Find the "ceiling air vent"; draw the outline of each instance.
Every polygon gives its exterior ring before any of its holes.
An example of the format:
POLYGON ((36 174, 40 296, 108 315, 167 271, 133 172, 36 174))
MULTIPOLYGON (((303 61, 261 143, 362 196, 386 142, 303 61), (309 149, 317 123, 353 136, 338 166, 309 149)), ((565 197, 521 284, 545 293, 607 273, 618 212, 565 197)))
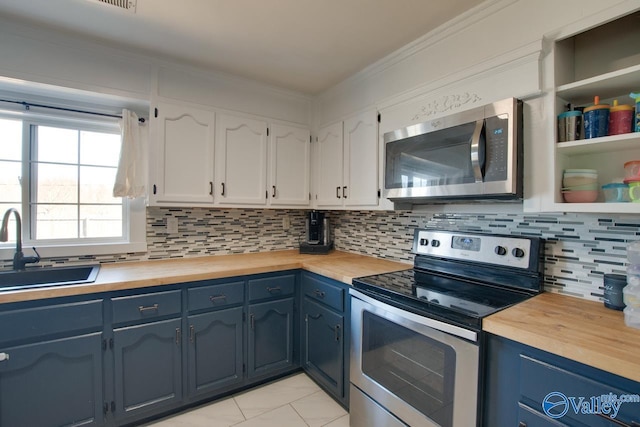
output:
POLYGON ((135 12, 136 10, 136 6, 137 0, 98 0, 96 1, 114 6, 127 10, 131 12, 135 12))

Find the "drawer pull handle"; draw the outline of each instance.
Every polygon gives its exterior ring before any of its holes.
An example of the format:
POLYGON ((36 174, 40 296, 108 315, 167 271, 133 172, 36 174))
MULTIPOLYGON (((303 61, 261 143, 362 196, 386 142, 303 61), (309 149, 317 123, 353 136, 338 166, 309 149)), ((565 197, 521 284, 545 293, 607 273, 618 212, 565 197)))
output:
POLYGON ((0 362, 2 362, 8 360, 9 360, 9 354, 4 352, 1 352, 0 355, 0 362))
POLYGON ((255 329, 255 316, 254 314, 250 314, 250 326, 252 330, 255 329))
POLYGON ((335 339, 336 341, 340 341, 341 333, 341 329, 340 325, 336 325, 335 328, 335 339))
POLYGON ((226 300, 227 296, 225 294, 221 294, 221 295, 214 296, 210 296, 210 298, 209 298, 212 303, 215 303, 220 300, 226 300))
POLYGON ((340 193, 340 187, 338 187, 340 186, 336 187, 336 196, 338 199, 341 198, 340 193))
POLYGON ((191 343, 194 343, 195 341, 195 327, 192 325, 190 325, 189 332, 189 338, 191 343))
POLYGON ((279 292, 281 292, 281 287, 277 286, 279 287, 267 287, 267 291, 270 293, 279 292))
POLYGON ((146 312, 152 311, 156 311, 156 313, 159 309, 159 305, 157 303, 150 306, 146 306, 148 307, 143 306, 139 306, 138 308, 140 313, 143 314, 146 312))
POLYGON ((180 328, 176 328, 176 332, 175 339, 176 345, 180 346, 181 336, 181 330, 180 328))
POLYGON ((520 421, 518 424, 518 427, 527 427, 527 424, 524 422, 520 421))
POLYGON ((342 194, 344 199, 347 199, 347 193, 346 195, 347 187, 348 186, 344 186, 342 189, 342 194))
POLYGON ((320 298, 324 298, 325 296, 325 292, 318 290, 320 289, 315 289, 314 292, 316 296, 320 298))

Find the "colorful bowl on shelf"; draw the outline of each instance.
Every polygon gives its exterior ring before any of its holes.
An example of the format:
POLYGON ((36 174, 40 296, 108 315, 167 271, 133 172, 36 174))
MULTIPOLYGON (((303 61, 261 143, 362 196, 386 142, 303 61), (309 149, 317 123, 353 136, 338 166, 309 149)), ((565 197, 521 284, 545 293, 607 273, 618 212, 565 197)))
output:
POLYGON ((640 160, 633 160, 625 163, 624 162, 625 180, 632 181, 640 181, 640 160))
POLYGON ((598 190, 578 190, 576 191, 563 191, 562 193, 564 200, 568 203, 592 203, 596 201, 598 197, 598 190))
POLYGON ((640 179, 625 179, 623 182, 628 185, 629 198, 630 198, 632 202, 639 203, 640 203, 640 179))
POLYGON ((566 169, 563 174, 562 185, 563 188, 576 187, 590 185, 597 187, 598 183, 598 174, 596 170, 590 169, 566 169))

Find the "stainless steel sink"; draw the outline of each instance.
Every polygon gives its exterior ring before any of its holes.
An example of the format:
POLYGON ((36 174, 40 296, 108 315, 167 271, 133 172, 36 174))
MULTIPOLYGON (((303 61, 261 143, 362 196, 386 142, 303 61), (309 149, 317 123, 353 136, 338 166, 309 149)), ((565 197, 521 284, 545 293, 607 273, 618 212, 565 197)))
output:
POLYGON ((56 286, 76 284, 90 283, 94 282, 99 271, 99 265, 84 265, 82 266, 56 267, 46 268, 33 268, 22 271, 8 271, 0 272, 0 291, 41 287, 56 286))

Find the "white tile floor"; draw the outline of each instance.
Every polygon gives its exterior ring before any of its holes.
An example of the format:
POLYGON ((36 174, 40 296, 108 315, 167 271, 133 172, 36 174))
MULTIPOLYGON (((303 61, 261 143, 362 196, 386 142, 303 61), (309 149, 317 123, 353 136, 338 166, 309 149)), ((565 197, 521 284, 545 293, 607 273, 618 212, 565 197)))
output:
POLYGON ((349 415, 345 410, 323 391, 303 372, 285 378, 206 405, 201 406, 145 425, 147 427, 292 427, 349 427, 349 415))

